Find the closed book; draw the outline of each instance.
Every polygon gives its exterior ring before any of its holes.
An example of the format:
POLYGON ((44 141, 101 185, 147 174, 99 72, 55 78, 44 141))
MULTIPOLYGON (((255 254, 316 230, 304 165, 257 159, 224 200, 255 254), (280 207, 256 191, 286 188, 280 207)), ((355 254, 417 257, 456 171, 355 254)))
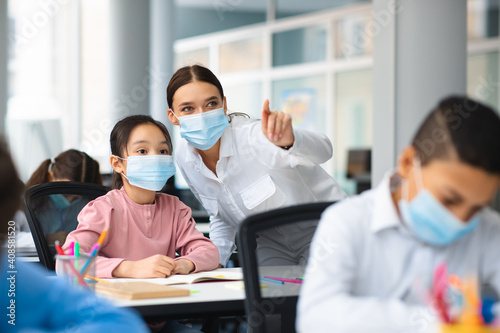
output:
POLYGON ((142 281, 136 281, 132 282, 123 282, 101 283, 97 283, 94 290, 98 293, 119 298, 127 299, 131 300, 138 299, 171 297, 190 296, 190 290, 186 289, 142 281))

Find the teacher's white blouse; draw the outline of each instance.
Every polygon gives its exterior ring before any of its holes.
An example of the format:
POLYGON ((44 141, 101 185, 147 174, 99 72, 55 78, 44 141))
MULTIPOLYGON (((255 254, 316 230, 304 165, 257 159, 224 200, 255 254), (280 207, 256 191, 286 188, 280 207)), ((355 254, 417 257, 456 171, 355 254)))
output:
POLYGON ((206 167, 196 149, 182 138, 175 152, 178 167, 192 191, 210 215, 210 238, 219 249, 221 265, 225 265, 235 247, 235 237, 240 222, 248 215, 281 207, 310 202, 340 200, 346 197, 345 193, 338 185, 332 177, 327 174, 319 164, 324 163, 332 157, 333 149, 330 141, 325 135, 305 130, 294 129, 295 142, 290 150, 285 150, 272 144, 262 133, 260 121, 241 117, 234 117, 222 135, 219 160, 216 166, 217 176, 206 167))

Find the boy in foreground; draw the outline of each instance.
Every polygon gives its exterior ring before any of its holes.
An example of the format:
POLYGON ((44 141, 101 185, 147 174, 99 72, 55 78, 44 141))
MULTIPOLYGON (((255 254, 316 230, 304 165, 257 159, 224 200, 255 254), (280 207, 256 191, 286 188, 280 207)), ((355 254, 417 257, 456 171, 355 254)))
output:
POLYGON ((447 264, 449 274, 455 274, 463 280, 474 274, 481 285, 488 284, 500 292, 500 215, 487 207, 500 186, 500 118, 491 108, 464 97, 450 97, 440 102, 422 124, 411 144, 400 155, 396 172, 388 174, 377 188, 330 207, 323 215, 311 246, 311 253, 299 299, 297 325, 299 332, 432 332, 437 326, 438 318, 426 302, 425 290, 431 287, 434 269, 443 262, 447 264))

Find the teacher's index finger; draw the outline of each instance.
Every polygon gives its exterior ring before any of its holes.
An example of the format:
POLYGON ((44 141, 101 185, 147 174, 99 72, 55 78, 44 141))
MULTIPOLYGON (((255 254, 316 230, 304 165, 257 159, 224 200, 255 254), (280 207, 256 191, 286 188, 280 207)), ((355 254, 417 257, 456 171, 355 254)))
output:
POLYGON ((269 105, 270 104, 268 99, 266 99, 263 105, 263 113, 267 113, 265 114, 269 115, 271 111, 269 105))
POLYGON ((269 101, 270 100, 266 99, 263 105, 262 116, 261 124, 262 126, 262 130, 265 136, 267 137, 267 129, 268 119, 271 112, 269 106, 269 101))

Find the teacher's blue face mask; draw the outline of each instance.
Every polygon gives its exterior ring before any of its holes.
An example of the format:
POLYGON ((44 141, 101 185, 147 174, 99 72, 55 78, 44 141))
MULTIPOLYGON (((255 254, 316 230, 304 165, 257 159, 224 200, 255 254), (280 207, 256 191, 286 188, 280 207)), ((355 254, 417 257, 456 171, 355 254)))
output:
POLYGON ((411 202, 408 202, 408 187, 407 180, 404 181, 402 192, 406 192, 405 197, 400 199, 398 205, 403 220, 417 238, 428 244, 436 246, 445 246, 463 237, 473 231, 478 225, 480 217, 480 213, 477 214, 468 221, 464 222, 455 217, 452 213, 433 196, 430 191, 424 188, 420 164, 417 160, 414 164, 415 173, 415 180, 420 188, 418 193, 411 202))
POLYGON ((125 178, 127 178, 130 184, 151 191, 157 191, 161 190, 169 178, 175 174, 175 166, 171 155, 145 155, 143 156, 130 156, 126 159, 119 157, 118 158, 127 161, 127 173, 126 175, 122 173, 125 178))
POLYGON ((224 107, 210 111, 186 116, 178 117, 172 112, 178 120, 180 124, 180 135, 196 148, 200 150, 206 150, 214 146, 221 137, 224 131, 229 124, 226 116, 224 112, 224 107))

